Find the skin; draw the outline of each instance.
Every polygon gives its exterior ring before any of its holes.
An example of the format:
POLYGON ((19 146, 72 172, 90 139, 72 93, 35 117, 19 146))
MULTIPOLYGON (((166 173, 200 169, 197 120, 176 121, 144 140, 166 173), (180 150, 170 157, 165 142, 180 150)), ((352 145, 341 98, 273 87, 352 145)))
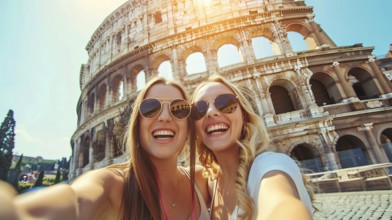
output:
MULTIPOLYGON (((76 179, 71 185, 61 184, 18 196, 7 184, 0 183, 0 207, 11 207, 4 210, 0 208, 0 219, 53 219, 57 220, 84 219, 106 220, 117 219, 121 206, 121 200, 123 192, 124 179, 121 173, 110 169, 103 168, 90 171, 76 179)), ((141 135, 140 139, 142 147, 148 154, 160 178, 160 188, 170 219, 192 219, 192 209, 190 200, 191 190, 190 182, 183 172, 177 168, 177 159, 184 146, 189 130, 188 119, 181 120, 173 119, 168 108, 168 104, 164 104, 162 111, 157 117, 150 119, 139 117, 141 135), (155 131, 168 130, 174 135, 168 138, 157 138, 155 131), (172 202, 176 202, 176 207, 171 206, 172 202)), ((145 97, 166 98, 173 99, 184 98, 179 89, 170 85, 157 84, 151 87, 145 97)), ((207 182, 202 175, 202 168, 197 166, 195 180, 205 200, 209 200, 207 182)), ((195 217, 198 218, 200 214, 200 204, 196 198, 195 202, 195 217)))
MULTIPOLYGON (((187 219, 191 219, 192 208, 189 201, 191 193, 190 182, 183 172, 177 169, 177 159, 184 146, 189 130, 188 119, 179 120, 174 118, 169 111, 168 103, 164 103, 164 107, 157 118, 151 119, 141 117, 140 122, 141 145, 148 152, 151 162, 154 164, 161 182, 161 191, 170 218, 175 219, 183 219, 187 215, 187 219), (157 136, 160 131, 174 135, 170 138, 157 136), (177 203, 175 207, 170 206, 173 202, 177 203)), ((167 99, 171 100, 180 98, 184 98, 179 90, 174 86, 158 84, 152 87, 145 96, 145 98, 167 99)), ((195 212, 197 218, 200 212, 200 207, 198 202, 196 202, 195 212)), ((204 190, 203 194, 207 193, 206 185, 204 182, 204 190)), ((202 181, 195 180, 199 183, 202 181)), ((198 173, 197 177, 201 177, 198 173)), ((200 167, 198 171, 200 174, 200 167)))
MULTIPOLYGON (((244 119, 243 113, 239 106, 232 114, 225 114, 217 110, 210 99, 209 108, 206 115, 201 119, 195 122, 195 126, 197 135, 208 148, 212 150, 216 158, 221 169, 216 192, 211 219, 228 219, 236 206, 236 198, 235 193, 225 193, 234 189, 232 183, 236 175, 238 164, 237 146, 236 142, 240 137, 244 119), (209 129, 213 129, 215 124, 225 128, 218 131, 208 133, 209 129)), ((258 214, 257 219, 261 220, 286 219, 297 219, 302 220, 311 219, 304 204, 300 200, 294 184, 290 177, 284 173, 279 171, 270 171, 263 179, 260 185, 258 200, 258 214), (286 211, 282 212, 283 208, 286 211)), ((234 94, 229 87, 217 82, 211 82, 201 88, 195 95, 195 102, 202 100, 207 100, 218 95, 228 93, 234 94)), ((213 191, 213 184, 209 183, 209 188, 211 194, 213 191)))

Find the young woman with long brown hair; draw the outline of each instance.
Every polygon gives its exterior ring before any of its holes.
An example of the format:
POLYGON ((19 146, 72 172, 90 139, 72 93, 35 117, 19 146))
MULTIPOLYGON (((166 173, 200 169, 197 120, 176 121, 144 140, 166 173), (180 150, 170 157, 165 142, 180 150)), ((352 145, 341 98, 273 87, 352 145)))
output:
POLYGON ((127 220, 152 219, 156 220, 183 219, 209 219, 209 215, 204 201, 209 199, 207 183, 201 174, 201 167, 195 167, 194 147, 194 134, 191 130, 189 117, 190 107, 185 90, 177 83, 158 77, 151 80, 139 94, 134 104, 126 135, 128 161, 122 164, 115 165, 87 172, 68 185, 63 184, 50 187, 13 198, 14 214, 16 219, 91 219, 122 219, 127 220), (186 169, 177 165, 178 158, 188 141, 190 156, 190 168, 186 169))

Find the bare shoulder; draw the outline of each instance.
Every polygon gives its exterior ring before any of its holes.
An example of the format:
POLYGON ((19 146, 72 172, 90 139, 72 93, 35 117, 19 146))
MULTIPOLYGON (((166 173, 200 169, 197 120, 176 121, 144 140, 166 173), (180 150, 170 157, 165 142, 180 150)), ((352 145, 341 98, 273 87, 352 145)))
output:
POLYGON ((277 170, 273 170, 269 172, 263 177, 263 178, 261 185, 260 184, 261 190, 267 189, 265 190, 273 190, 280 193, 290 197, 294 197, 299 199, 298 193, 295 186, 294 182, 289 175, 288 175, 284 172, 277 170))
POLYGON ((77 188, 86 184, 90 185, 91 187, 91 184, 96 185, 100 185, 103 187, 107 187, 108 185, 117 184, 122 184, 124 179, 125 171, 123 170, 111 168, 101 168, 99 169, 93 170, 81 175, 81 176, 77 177, 71 184, 72 188, 77 188))

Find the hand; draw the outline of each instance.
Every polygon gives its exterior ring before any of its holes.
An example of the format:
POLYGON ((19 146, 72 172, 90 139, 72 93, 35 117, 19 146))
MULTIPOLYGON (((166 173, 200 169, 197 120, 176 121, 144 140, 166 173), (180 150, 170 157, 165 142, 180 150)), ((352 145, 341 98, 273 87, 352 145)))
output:
POLYGON ((13 200, 18 194, 14 187, 9 184, 6 182, 0 180, 0 219, 14 220, 18 219, 16 213, 13 203, 13 200))

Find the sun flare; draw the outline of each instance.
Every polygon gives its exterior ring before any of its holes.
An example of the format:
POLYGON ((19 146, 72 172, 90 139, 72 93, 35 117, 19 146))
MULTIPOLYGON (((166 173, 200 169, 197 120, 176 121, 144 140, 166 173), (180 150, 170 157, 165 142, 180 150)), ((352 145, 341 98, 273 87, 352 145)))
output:
POLYGON ((205 6, 209 6, 211 4, 211 0, 201 0, 203 5, 205 6))

